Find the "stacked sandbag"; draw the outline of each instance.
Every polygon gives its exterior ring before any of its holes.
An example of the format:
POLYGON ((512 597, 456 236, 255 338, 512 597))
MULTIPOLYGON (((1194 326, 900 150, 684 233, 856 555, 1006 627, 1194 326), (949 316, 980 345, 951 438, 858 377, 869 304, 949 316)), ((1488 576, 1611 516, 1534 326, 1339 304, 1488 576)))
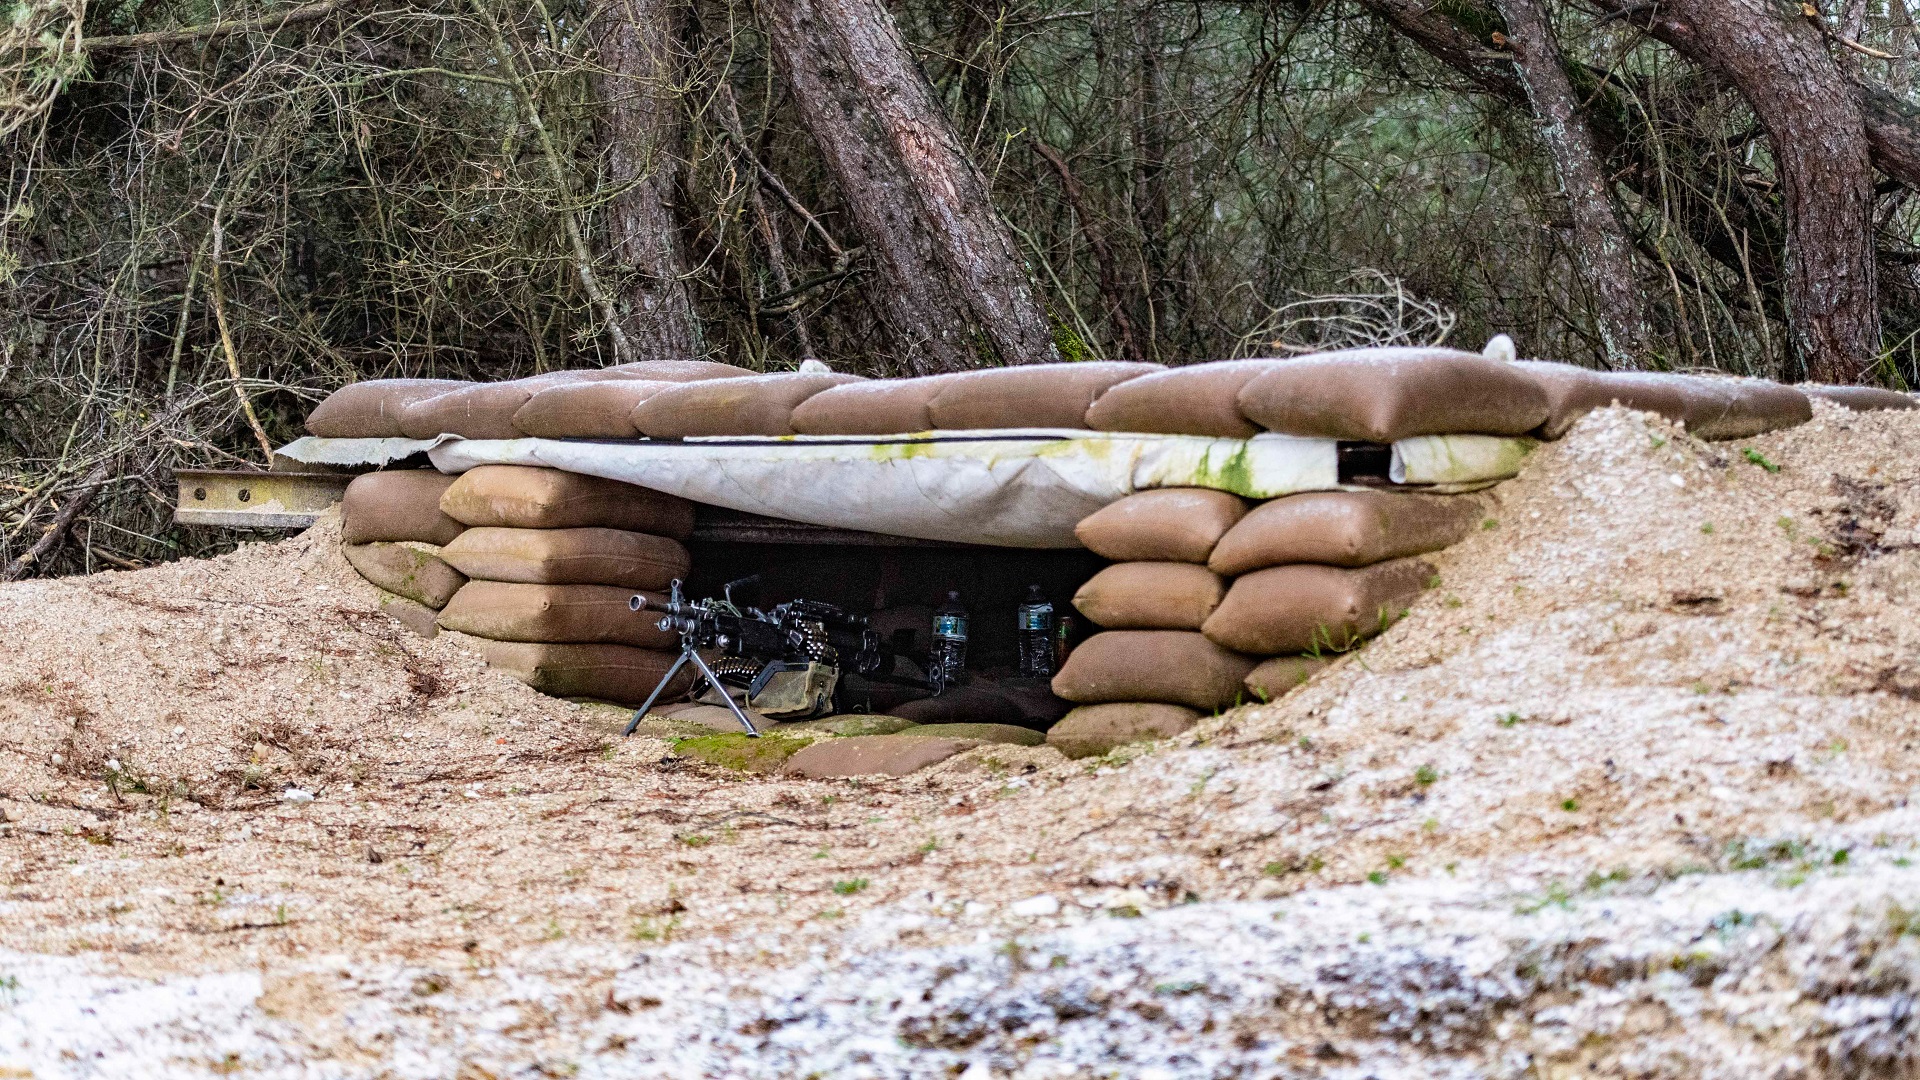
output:
POLYGON ((1087 411, 1086 426, 1097 430, 1248 438, 1265 431, 1301 436, 1384 443, 1422 435, 1476 434, 1557 439, 1585 413, 1614 403, 1667 416, 1705 440, 1743 438, 1805 422, 1810 416, 1809 395, 1824 396, 1853 408, 1904 408, 1889 391, 1854 392, 1857 388, 1795 388, 1764 380, 1666 373, 1600 372, 1560 363, 1503 360, 1452 349, 1392 347, 1343 350, 1285 359, 1269 358, 1203 363, 1146 374, 1116 384, 1100 395, 1087 411))
POLYGON ((686 578, 691 565, 684 541, 693 529, 693 505, 682 499, 624 483, 552 469, 488 464, 454 478, 429 471, 381 471, 355 478, 344 497, 344 555, 361 575, 387 592, 382 609, 422 633, 444 628, 476 639, 490 663, 546 693, 637 705, 650 693, 678 656, 678 638, 658 629, 658 614, 632 611, 629 601, 638 594, 657 610, 673 580, 686 578))
POLYGON ((468 471, 446 489, 439 506, 466 530, 443 550, 443 557, 471 580, 440 611, 439 626, 479 639, 489 663, 545 693, 635 705, 642 703, 677 658, 677 638, 657 628, 658 614, 631 611, 629 600, 639 594, 657 609, 671 583, 688 575, 691 561, 683 542, 693 529, 693 506, 684 499, 624 483, 555 469, 513 465, 485 465, 468 471))
POLYGON ((1097 755, 1123 742, 1177 734, 1206 714, 1245 700, 1272 700, 1302 684, 1336 655, 1392 625, 1430 582, 1435 571, 1421 556, 1455 543, 1479 525, 1486 507, 1474 496, 1372 491, 1309 493, 1270 500, 1252 507, 1225 493, 1197 489, 1172 489, 1137 493, 1085 518, 1076 532, 1089 549, 1116 562, 1088 581, 1073 598, 1077 610, 1102 629, 1074 651, 1053 682, 1056 695, 1082 705, 1053 728, 1048 740, 1071 756, 1097 755))
MULTIPOLYGON (((1614 405, 1657 414, 1683 425, 1689 433, 1706 440, 1739 439, 1797 425, 1811 419, 1810 393, 1817 389, 1860 390, 1865 394, 1843 395, 1860 402, 1892 393, 1862 388, 1796 388, 1764 380, 1669 373, 1595 371, 1567 364, 1541 361, 1515 361, 1510 365, 1534 380, 1548 397, 1549 415, 1535 434, 1544 439, 1559 439, 1579 418, 1596 409, 1614 405)), ((1883 402, 1868 407, 1903 407, 1883 402)))
POLYGON ((410 629, 429 637, 434 633, 435 612, 444 607, 467 579, 440 557, 444 546, 457 538, 466 527, 440 510, 440 498, 456 479, 431 470, 395 470, 363 474, 349 483, 342 500, 342 540, 344 557, 362 577, 383 590, 380 607, 410 629))
MULTIPOLYGON (((1378 490, 1306 493, 1267 501, 1253 508, 1220 539, 1209 555, 1207 567, 1232 584, 1201 630, 1212 642, 1261 657, 1319 656, 1346 650, 1395 622, 1433 578, 1433 566, 1420 557, 1448 546, 1467 536, 1484 518, 1486 506, 1473 495, 1436 495, 1378 490)), ((1298 682, 1297 673, 1311 668, 1295 664, 1264 667, 1254 691, 1267 696, 1298 682)))
POLYGON ((1842 385, 1802 384, 1796 387, 1810 398, 1823 400, 1855 412, 1876 411, 1910 410, 1920 406, 1912 395, 1876 387, 1842 385))
POLYGON ((637 379, 642 377, 624 367, 557 371, 521 379, 490 383, 470 384, 407 404, 400 412, 400 428, 407 438, 425 440, 448 434, 478 440, 521 438, 523 433, 513 425, 513 416, 539 391, 558 386, 637 379))
POLYGON ((1108 389, 1088 410, 1086 425, 1098 430, 1156 432, 1246 439, 1264 430, 1300 436, 1386 443, 1421 435, 1454 434, 1523 435, 1539 427, 1549 413, 1545 394, 1533 379, 1510 365, 1475 354, 1443 348, 1367 348, 1287 358, 1205 363, 1141 376, 1108 389))
POLYGON ((1086 428, 1088 409, 1116 385, 1165 369, 1158 364, 1097 361, 1017 366, 904 379, 878 380, 839 386, 820 392, 793 410, 790 424, 795 433, 815 435, 883 435, 959 429, 1086 428))
POLYGON ((680 384, 751 376, 753 372, 731 365, 706 361, 652 361, 628 366, 626 370, 638 377, 555 384, 537 390, 511 416, 511 425, 523 435, 546 438, 634 438, 641 434, 631 421, 634 410, 651 396, 680 384))
POLYGON ((321 402, 307 417, 306 428, 311 435, 326 438, 404 438, 401 422, 402 411, 413 403, 453 391, 470 384, 454 380, 422 379, 380 379, 354 383, 340 389, 321 402))
POLYGON ((815 395, 841 385, 863 382, 856 376, 826 372, 789 372, 754 376, 705 380, 677 385, 648 396, 634 407, 629 418, 636 431, 645 437, 666 439, 711 436, 785 436, 797 433, 791 421, 795 410, 815 395))
POLYGON ((1084 584, 1074 597, 1075 607, 1101 630, 1074 650, 1052 682, 1055 695, 1081 705, 1152 703, 1163 708, 1129 712, 1124 709, 1074 710, 1050 731, 1049 740, 1074 757, 1104 751, 1093 747, 1128 731, 1135 738, 1174 734, 1204 714, 1232 705, 1243 692, 1242 681, 1258 661, 1209 640, 1201 630, 1226 596, 1227 582, 1205 565, 1215 546, 1246 514, 1246 502, 1228 493, 1198 488, 1147 491, 1122 499, 1081 521, 1076 535, 1087 548, 1115 562, 1084 584))

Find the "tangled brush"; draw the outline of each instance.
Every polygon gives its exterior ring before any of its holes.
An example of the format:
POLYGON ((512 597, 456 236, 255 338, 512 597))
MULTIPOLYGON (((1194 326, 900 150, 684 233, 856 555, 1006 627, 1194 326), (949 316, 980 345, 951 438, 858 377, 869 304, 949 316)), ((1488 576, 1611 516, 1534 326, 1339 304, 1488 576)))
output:
POLYGON ((85 12, 83 0, 13 0, 4 22, 0 24, 0 138, 7 137, 48 110, 66 82, 85 68, 81 29, 85 12))

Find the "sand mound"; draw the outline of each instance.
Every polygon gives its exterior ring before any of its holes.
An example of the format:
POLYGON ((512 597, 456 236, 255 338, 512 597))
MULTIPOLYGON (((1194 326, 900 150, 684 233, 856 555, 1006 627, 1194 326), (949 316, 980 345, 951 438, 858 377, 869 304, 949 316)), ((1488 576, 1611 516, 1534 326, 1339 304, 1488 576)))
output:
POLYGON ((453 779, 491 775, 498 763, 595 736, 576 709, 490 672, 466 649, 413 636, 377 610, 377 594, 339 558, 338 521, 330 519, 292 541, 248 545, 225 557, 176 563, 148 570, 14 584, 0 590, 0 621, 9 627, 9 648, 0 654, 0 723, 9 751, 0 758, 0 789, 15 795, 77 784, 71 794, 83 806, 124 808, 129 796, 223 808, 278 799, 289 786, 317 793, 365 781, 403 782, 430 775, 453 779))
POLYGON ((1211 719, 1179 741, 1069 764, 1034 749, 988 747, 902 781, 816 782, 734 776, 670 758, 664 742, 607 740, 605 718, 491 676, 453 642, 422 642, 388 626, 335 556, 327 530, 208 563, 0 588, 0 614, 21 630, 0 662, 0 786, 9 818, 6 947, 23 1020, 0 1031, 50 1076, 71 1043, 293 1073, 317 1060, 344 1076, 372 1075, 405 1051, 408 1074, 568 1072, 590 1075, 848 1074, 1135 1075, 1867 1075, 1911 1066, 1912 917, 1901 904, 1920 819, 1907 805, 1920 733, 1920 633, 1909 613, 1920 574, 1920 416, 1820 410, 1810 425, 1739 444, 1700 444, 1658 420, 1613 409, 1590 416, 1499 491, 1486 529, 1440 557, 1440 580, 1403 623, 1280 702, 1211 719), (90 1036, 78 1010, 138 991, 160 1002, 149 1025, 90 1036), (166 1012, 188 990, 217 998, 231 1046, 166 1012))

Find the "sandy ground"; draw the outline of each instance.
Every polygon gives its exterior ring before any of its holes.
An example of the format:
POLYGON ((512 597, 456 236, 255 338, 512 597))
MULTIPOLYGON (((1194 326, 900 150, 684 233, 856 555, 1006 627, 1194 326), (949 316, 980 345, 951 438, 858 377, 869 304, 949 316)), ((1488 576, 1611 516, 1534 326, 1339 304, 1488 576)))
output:
POLYGON ((1033 1076, 1886 1076, 1920 1071, 1917 809, 1908 808, 1919 738, 1920 414, 1854 415, 1822 407, 1811 425, 1742 443, 1701 445, 1654 418, 1612 410, 1590 417, 1501 488, 1485 530, 1440 557, 1440 580, 1402 624, 1279 703, 1225 714, 1182 739, 1070 764, 1048 749, 984 748, 909 779, 819 782, 736 776, 672 758, 664 741, 614 738, 610 711, 545 699, 486 669, 452 640, 421 641, 388 622, 337 553, 331 527, 203 563, 0 587, 0 874, 0 1076, 1033 1076))

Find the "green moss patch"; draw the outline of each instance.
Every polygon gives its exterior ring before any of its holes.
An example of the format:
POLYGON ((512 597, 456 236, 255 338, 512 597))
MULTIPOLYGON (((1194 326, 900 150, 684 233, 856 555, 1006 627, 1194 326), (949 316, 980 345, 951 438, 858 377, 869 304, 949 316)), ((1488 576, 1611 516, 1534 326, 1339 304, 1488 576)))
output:
POLYGON ((673 754, 737 772, 763 774, 775 772, 793 755, 815 740, 807 737, 795 737, 770 733, 756 739, 742 733, 710 734, 676 740, 673 745, 673 754))

